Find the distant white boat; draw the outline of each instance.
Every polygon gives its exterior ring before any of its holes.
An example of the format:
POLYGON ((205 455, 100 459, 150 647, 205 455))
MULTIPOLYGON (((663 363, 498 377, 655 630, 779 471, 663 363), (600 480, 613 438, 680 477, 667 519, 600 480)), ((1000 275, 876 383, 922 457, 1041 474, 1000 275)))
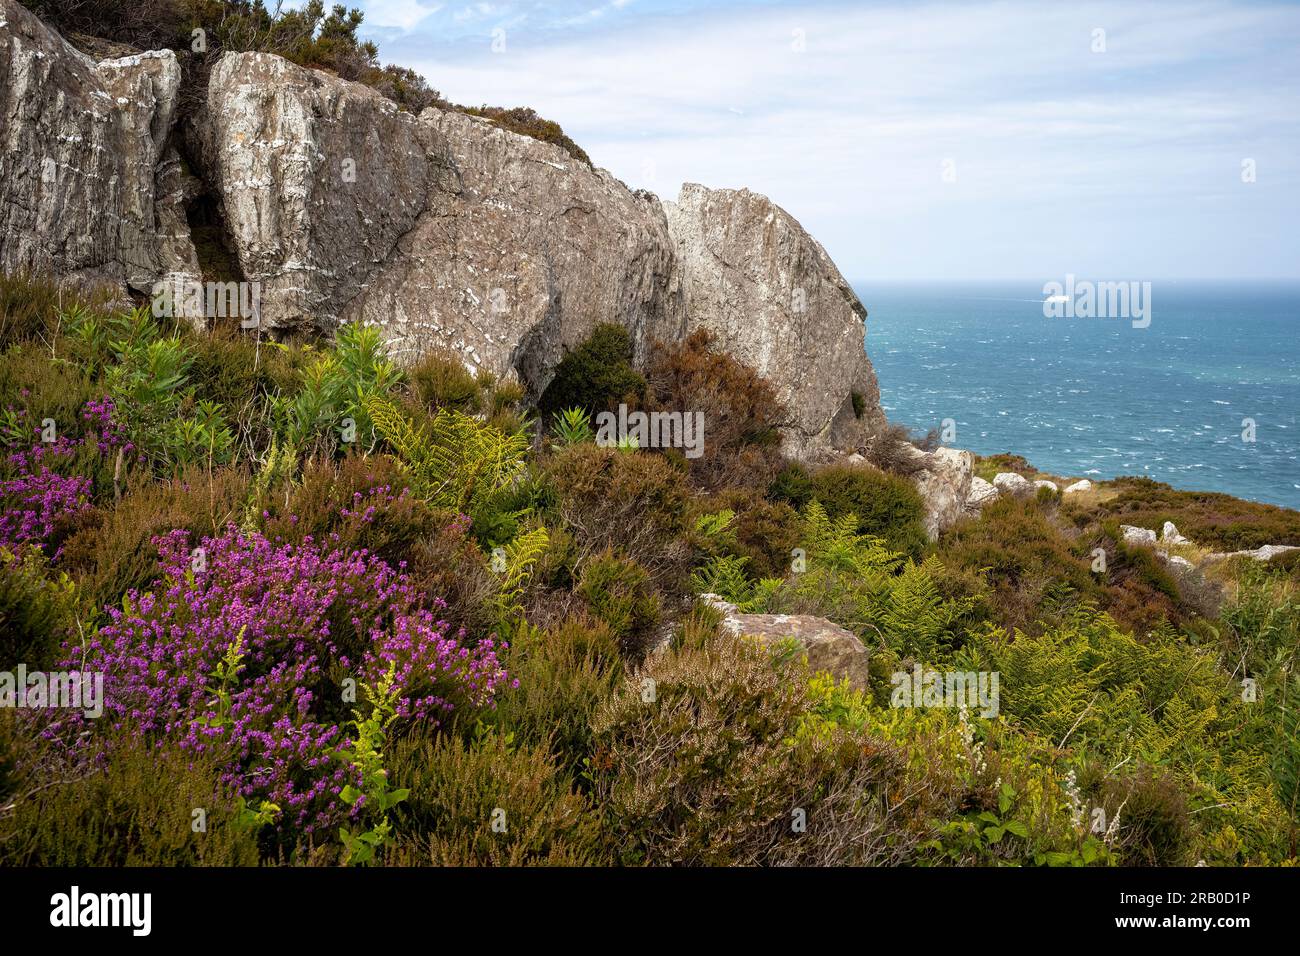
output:
POLYGON ((1071 296, 1063 294, 1048 296, 1044 301, 1046 303, 1062 303, 1071 301, 1071 296))

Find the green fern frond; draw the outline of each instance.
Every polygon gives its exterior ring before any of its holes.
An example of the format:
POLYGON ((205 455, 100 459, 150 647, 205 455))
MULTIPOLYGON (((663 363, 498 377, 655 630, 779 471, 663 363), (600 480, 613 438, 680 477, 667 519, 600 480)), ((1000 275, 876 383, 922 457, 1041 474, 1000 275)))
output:
POLYGON ((510 631, 516 626, 522 616, 522 596, 531 581, 534 567, 549 545, 549 533, 543 525, 518 536, 500 551, 502 580, 497 596, 498 616, 503 630, 510 631))

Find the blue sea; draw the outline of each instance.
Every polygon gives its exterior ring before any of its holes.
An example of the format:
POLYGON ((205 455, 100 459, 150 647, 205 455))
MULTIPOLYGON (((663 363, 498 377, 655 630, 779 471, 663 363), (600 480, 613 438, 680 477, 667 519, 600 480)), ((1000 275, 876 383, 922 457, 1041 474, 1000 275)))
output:
POLYGON ((957 423, 954 445, 983 454, 1010 452, 1022 455, 1040 469, 1061 475, 1100 478, 1142 474, 1185 490, 1209 490, 1300 509, 1300 283, 1264 282, 1222 283, 1153 280, 1149 327, 1136 329, 1129 318, 1045 318, 1043 283, 854 283, 868 313, 867 351, 876 371, 887 417, 922 433, 950 418, 957 423), (1247 418, 1254 421, 1254 442, 1243 441, 1247 418))

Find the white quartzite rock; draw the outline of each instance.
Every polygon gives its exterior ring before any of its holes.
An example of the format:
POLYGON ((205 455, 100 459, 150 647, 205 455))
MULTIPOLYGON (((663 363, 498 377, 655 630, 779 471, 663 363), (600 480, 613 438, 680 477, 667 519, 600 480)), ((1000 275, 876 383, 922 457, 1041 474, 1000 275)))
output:
POLYGON ((1242 550, 1225 553, 1213 553, 1204 557, 1203 563, 1223 560, 1235 557, 1247 557, 1260 562, 1268 561, 1277 555, 1300 549, 1300 546, 1280 545, 1266 545, 1250 550, 1242 550))
POLYGON ((1093 488, 1093 483, 1087 479, 1082 479, 1067 486, 1064 490, 1064 494, 1071 494, 1089 491, 1093 488))
POLYGON ((1134 545, 1143 546, 1156 544, 1156 531, 1128 525, 1121 525, 1122 541, 1127 545, 1134 545))
POLYGON ((993 483, 1000 493, 1018 496, 1027 496, 1034 493, 1034 485, 1024 477, 1016 473, 1000 473, 995 476, 993 483))
POLYGON ((971 494, 973 461, 972 452, 942 446, 931 453, 918 452, 918 457, 925 468, 912 478, 927 508, 924 523, 928 537, 933 540, 965 514, 967 502, 971 494))
POLYGON ((975 476, 971 479, 970 490, 967 499, 967 510, 977 511, 982 509, 984 505, 999 497, 999 489, 991 483, 981 477, 975 476))

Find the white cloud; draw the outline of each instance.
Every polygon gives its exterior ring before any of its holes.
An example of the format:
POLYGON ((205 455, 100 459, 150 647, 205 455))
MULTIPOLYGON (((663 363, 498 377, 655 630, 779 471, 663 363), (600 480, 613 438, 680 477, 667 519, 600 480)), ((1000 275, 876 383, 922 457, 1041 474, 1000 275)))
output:
POLYGON ((514 29, 508 53, 493 56, 483 42, 413 65, 453 101, 527 105, 560 122, 595 160, 631 184, 673 196, 682 181, 753 188, 769 195, 810 226, 849 275, 1026 275, 1050 270, 1177 274, 1199 259, 1221 262, 1226 269, 1282 274, 1296 269, 1282 254, 1300 209, 1295 102, 1300 94, 1300 72, 1284 51, 1300 37, 1300 12, 1274 6, 1229 7, 1221 3, 1133 8, 1119 2, 1070 5, 1000 2, 991 4, 745 9, 674 18, 646 15, 603 17, 599 28, 533 34, 514 29), (1257 156, 1269 174, 1248 191, 1236 179, 1242 156, 1257 156), (1192 196, 1226 195, 1222 208, 1202 217, 1192 196), (1089 49, 1096 25, 1107 31, 1107 51, 1098 55, 1089 49), (1231 239, 1246 229, 1266 240, 1244 250, 1231 239), (943 161, 953 160, 956 182, 942 180, 943 161))
POLYGON ((417 0, 368 0, 365 5, 365 22, 368 27, 392 27, 409 32, 425 19, 441 10, 443 5, 436 3, 422 3, 417 0))

